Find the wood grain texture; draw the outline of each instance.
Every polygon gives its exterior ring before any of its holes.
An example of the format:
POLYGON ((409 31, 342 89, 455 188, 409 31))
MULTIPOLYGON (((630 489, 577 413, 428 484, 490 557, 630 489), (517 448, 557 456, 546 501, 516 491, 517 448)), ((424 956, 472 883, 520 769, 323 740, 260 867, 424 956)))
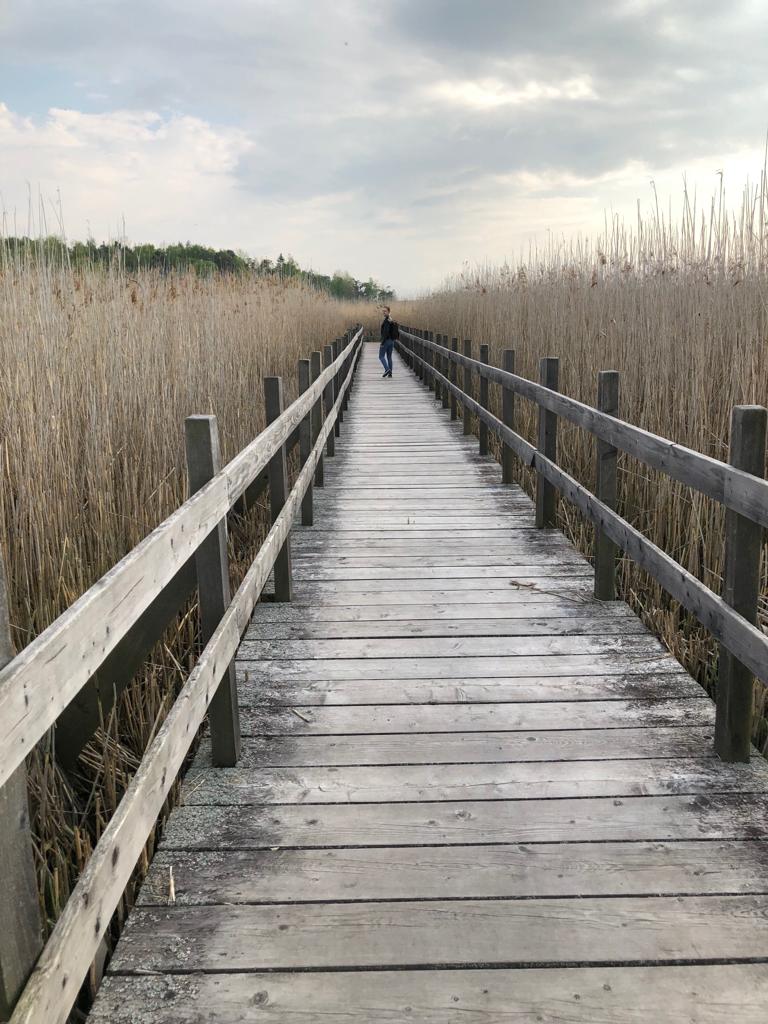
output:
MULTIPOLYGON (((34 853, 29 814, 26 765, 21 764, 0 789, 0 872, 2 879, 0 890, 0 1020, 7 1020, 39 953, 42 943, 42 922, 39 907, 35 871, 34 853)), ((10 629, 9 608, 3 557, 0 551, 0 669, 9 662, 14 654, 10 629)))
MULTIPOLYGON (((246 738, 239 767, 245 771, 276 767, 299 767, 347 765, 423 764, 427 765, 534 761, 553 762, 587 759, 598 760, 679 757, 713 758, 712 727, 650 727, 644 726, 619 730, 585 729, 549 730, 537 732, 421 733, 416 744, 408 734, 366 734, 362 736, 263 736, 246 738)), ((195 768, 202 769, 211 765, 209 746, 204 742, 195 759, 195 768)))
POLYGON ((383 899, 508 898, 683 894, 765 894, 768 889, 768 842, 692 842, 684 843, 578 843, 368 849, 251 851, 161 851, 156 857, 138 901, 143 906, 167 906, 169 869, 173 868, 177 905, 188 906, 222 903, 278 903, 383 899))
POLYGON ((91 1016, 95 1024, 260 1024, 266 1019, 281 1024, 367 1024, 492 1024, 535 1021, 539 1024, 682 1024, 722 1024, 737 1005, 741 1024, 763 1024, 768 993, 768 972, 763 964, 696 967, 606 967, 561 969, 338 972, 323 975, 286 973, 198 974, 194 976, 112 977, 107 980, 91 1016))
POLYGON ((531 703, 469 704, 332 706, 264 709, 258 706, 244 706, 242 710, 242 735, 354 734, 409 733, 467 731, 528 731, 575 728, 622 728, 644 724, 648 726, 699 726, 714 725, 714 708, 710 701, 697 699, 639 699, 629 700, 531 703))
POLYGON ((407 679, 387 678, 385 689, 376 678, 342 680, 309 678, 277 681, 264 680, 260 668, 246 662, 238 671, 242 706, 270 709, 308 705, 467 704, 568 701, 623 700, 634 697, 644 700, 687 697, 708 700, 702 688, 682 671, 654 670, 640 664, 635 672, 625 662, 606 666, 601 674, 593 673, 589 663, 582 674, 529 675, 469 676, 462 674, 458 679, 435 676, 407 679))
POLYGON ((225 959, 229 970, 250 971, 260 969, 441 966, 642 963, 650 960, 673 961, 768 958, 768 895, 612 898, 514 900, 347 903, 309 905, 215 906, 166 909, 137 907, 128 923, 110 966, 110 971, 216 970, 225 959))
POLYGON ((764 794, 716 794, 689 796, 604 797, 513 801, 479 801, 362 805, 276 806, 244 805, 187 807, 173 812, 166 827, 162 845, 169 849, 234 849, 399 846, 545 842, 663 841, 739 839, 768 839, 764 794))
POLYGON ((491 801, 606 796, 618 797, 646 795, 768 792, 768 770, 755 770, 753 766, 734 766, 726 769, 712 757, 699 759, 595 760, 509 763, 370 766, 209 769, 190 772, 185 785, 185 800, 188 805, 279 804, 357 804, 483 800, 491 801))

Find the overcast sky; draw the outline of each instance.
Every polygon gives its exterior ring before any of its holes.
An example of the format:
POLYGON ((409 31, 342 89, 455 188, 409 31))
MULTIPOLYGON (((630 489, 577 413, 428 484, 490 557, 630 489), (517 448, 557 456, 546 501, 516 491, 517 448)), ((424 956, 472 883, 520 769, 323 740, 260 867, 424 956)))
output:
POLYGON ((55 228, 59 196, 69 237, 114 237, 125 228, 128 239, 159 242, 187 239, 274 257, 280 250, 324 273, 339 268, 392 285, 404 294, 435 285, 464 262, 512 258, 531 240, 599 229, 606 207, 632 215, 637 198, 649 205, 651 178, 663 196, 680 193, 684 170, 701 195, 713 193, 722 169, 734 200, 747 176, 758 178, 768 120, 768 0, 613 0, 219 0, 0 0, 0 195, 8 229, 27 232, 29 191, 45 199, 49 229, 55 228))

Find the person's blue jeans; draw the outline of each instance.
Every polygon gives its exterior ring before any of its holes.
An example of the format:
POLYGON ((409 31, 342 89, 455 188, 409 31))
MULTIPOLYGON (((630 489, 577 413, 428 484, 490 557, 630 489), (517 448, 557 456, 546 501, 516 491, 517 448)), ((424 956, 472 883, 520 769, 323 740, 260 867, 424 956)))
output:
POLYGON ((384 368, 385 372, 392 372, 392 355, 394 347, 394 341, 390 341, 382 342, 379 351, 379 358, 384 368))

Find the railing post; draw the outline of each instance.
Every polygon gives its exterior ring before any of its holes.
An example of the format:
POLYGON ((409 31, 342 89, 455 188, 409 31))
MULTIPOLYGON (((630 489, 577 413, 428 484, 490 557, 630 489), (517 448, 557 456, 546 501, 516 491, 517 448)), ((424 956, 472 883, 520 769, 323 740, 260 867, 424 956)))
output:
POLYGON ((419 356, 422 361, 419 363, 417 372, 420 382, 425 383, 425 367, 423 361, 426 357, 425 347, 423 343, 424 332, 421 328, 417 333, 419 339, 417 345, 417 351, 419 356))
MULTIPOLYGON (((329 416, 334 403, 334 384, 332 378, 325 387, 323 392, 324 396, 324 409, 325 419, 329 416)), ((330 457, 335 456, 335 430, 331 430, 328 435, 326 445, 326 454, 330 457)), ((324 370, 332 365, 333 361, 333 353, 332 346, 328 345, 323 350, 324 356, 323 360, 324 370)))
MULTIPOLYGON (((489 432, 487 424, 480 420, 479 425, 479 454, 487 457, 489 449, 489 432)), ((487 378, 481 376, 479 384, 479 400, 481 407, 487 410, 489 407, 489 383, 487 378)), ((480 346, 480 362, 487 365, 489 361, 489 347, 486 343, 480 346)))
MULTIPOLYGON (((354 377, 350 382, 348 387, 344 394, 342 402, 342 410, 345 411, 348 409, 349 401, 354 381, 354 377)), ((342 382, 346 377, 354 357, 354 352, 346 357, 341 375, 342 382)), ((346 347, 351 341, 355 330, 349 330, 343 341, 343 346, 346 347)))
MULTIPOLYGON (((300 423, 299 430, 300 465, 303 468, 307 461, 312 449, 312 426, 311 421, 312 409, 310 409, 300 423)), ((302 526, 313 526, 313 484, 311 480, 302 500, 301 511, 302 526)), ((303 394, 310 388, 310 360, 301 359, 298 363, 298 375, 299 393, 303 394)))
MULTIPOLYGON (((436 385, 433 370, 435 361, 434 356, 434 351, 430 348, 426 348, 426 358, 428 366, 428 378, 427 383, 430 391, 434 392, 436 385)), ((426 332, 427 341, 432 342, 434 336, 433 332, 430 330, 426 332)))
MULTIPOLYGON (((268 468, 270 496, 271 524, 274 524, 283 508, 289 495, 286 450, 284 443, 271 458, 268 468)), ((292 580, 290 538, 290 534, 286 539, 277 557, 274 567, 274 593, 276 602, 289 602, 292 598, 292 580)), ((268 425, 275 421, 284 411, 282 381, 281 377, 266 377, 264 381, 266 416, 268 425)))
MULTIPOLYGON (((715 750, 723 762, 748 762, 750 758, 754 686, 752 673, 721 644, 719 654, 719 669, 716 699, 715 750)), ((754 626, 757 622, 757 612, 760 589, 760 571, 762 527, 730 509, 726 513, 725 527, 726 531, 722 599, 754 626)), ((735 468, 762 478, 765 472, 766 430, 768 411, 761 406, 737 406, 732 411, 729 453, 729 464, 735 468)))
MULTIPOLYGON (((617 550, 615 544, 595 525, 594 546, 594 596, 601 601, 615 601, 616 558, 617 550)), ((615 511, 617 502, 617 450, 614 445, 597 438, 597 459, 596 498, 615 511)), ((619 410, 619 371, 599 371, 598 378, 597 409, 617 418, 619 410)))
MULTIPOLYGON (((338 397, 341 385, 341 374, 338 370, 333 377, 333 398, 334 404, 338 397)), ((340 428, 342 420, 342 411, 340 408, 334 426, 334 433, 336 437, 340 437, 340 428)), ((333 359, 336 360, 340 354, 341 346, 340 340, 336 339, 332 345, 333 359)))
MULTIPOLYGON (((458 415, 458 401, 455 394, 452 391, 450 399, 450 418, 452 421, 457 419, 458 415)), ((455 361, 451 360, 450 367, 450 381, 455 385, 457 381, 457 365, 455 361)), ((458 352, 458 338, 453 338, 451 344, 451 348, 454 353, 458 352)))
MULTIPOLYGON (((441 402, 442 398, 442 384, 435 376, 435 386, 434 388, 436 401, 441 402)), ((442 366, 441 356, 439 352, 434 352, 434 364, 438 374, 441 370, 442 366)), ((442 334, 435 334, 435 343, 439 345, 442 343, 442 334)))
MULTIPOLYGON (((313 406, 311 413, 311 436, 312 448, 316 444, 322 427, 322 396, 319 396, 313 406)), ((320 351, 313 351, 311 355, 311 382, 315 382, 321 374, 321 365, 322 357, 320 351)), ((324 466, 323 457, 321 453, 316 466, 314 481, 315 486, 324 487, 324 466)))
MULTIPOLYGON (((201 629, 201 641, 203 648, 212 637, 231 601, 227 544, 226 516, 200 545, 195 554, 201 629)), ((209 720, 213 764, 218 767, 231 767, 237 764, 240 754, 240 728, 235 664, 233 659, 224 673, 209 706, 209 720)), ((198 491, 221 470, 221 459, 218 429, 216 417, 211 415, 192 415, 185 419, 185 442, 190 496, 198 491)))
MULTIPOLYGON (((7 1021, 42 948, 42 931, 29 817, 26 767, 23 762, 0 789, 0 935, 0 1020, 7 1021)), ((10 661, 14 654, 11 636, 3 560, 0 552, 0 670, 10 661)))
MULTIPOLYGON (((463 392, 472 398, 472 368, 466 365, 463 370, 463 392)), ((462 411, 463 419, 463 435, 469 435, 472 431, 472 417, 465 403, 462 411)), ((472 341, 466 338, 463 343, 463 355, 469 358, 472 358, 472 341)))
MULTIPOLYGON (((554 527, 556 519, 557 491, 541 474, 537 474, 536 499, 536 528, 554 527)), ((553 462, 557 460, 557 414, 538 406, 538 451, 553 462)), ((559 359, 555 357, 545 357, 540 360, 540 384, 552 390, 558 390, 559 359)))
MULTIPOLYGON (((444 377, 450 380, 450 368, 451 364, 450 359, 446 352, 441 355, 441 371, 444 377)), ((450 406, 450 392, 447 386, 443 385, 441 390, 442 398, 442 407, 447 410, 450 406)), ((449 339, 447 335, 442 335, 442 344, 446 350, 449 346, 449 339)))
MULTIPOLYGON (((502 389, 502 422, 514 431, 514 404, 515 394, 511 387, 504 385, 502 389)), ((514 451, 508 444, 502 443, 502 483, 512 485, 514 476, 514 451)), ((503 350, 502 369, 507 372, 514 373, 515 365, 515 351, 511 349, 503 350)))

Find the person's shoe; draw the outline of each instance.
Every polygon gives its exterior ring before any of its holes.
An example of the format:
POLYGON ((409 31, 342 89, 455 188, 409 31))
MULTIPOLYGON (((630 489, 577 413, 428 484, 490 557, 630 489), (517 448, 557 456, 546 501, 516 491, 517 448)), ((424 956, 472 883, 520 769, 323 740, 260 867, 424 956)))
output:
POLYGON ((383 375, 386 377, 392 378, 392 371, 390 370, 383 375))
POLYGON ((383 379, 389 376, 389 372, 387 371, 385 371, 382 376, 382 380, 383 379))

